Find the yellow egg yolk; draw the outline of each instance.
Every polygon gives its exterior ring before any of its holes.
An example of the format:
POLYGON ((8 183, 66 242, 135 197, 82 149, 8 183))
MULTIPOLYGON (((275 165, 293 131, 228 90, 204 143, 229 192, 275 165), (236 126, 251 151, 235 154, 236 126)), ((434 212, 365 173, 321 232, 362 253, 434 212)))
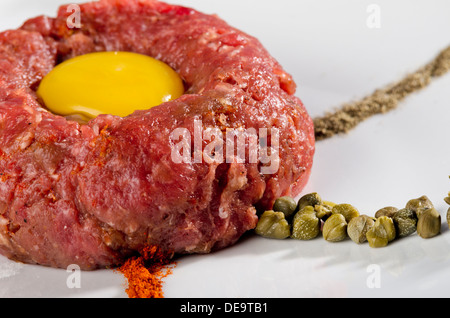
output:
POLYGON ((68 60, 58 65, 44 77, 37 91, 38 96, 49 110, 56 114, 64 116, 79 116, 85 119, 92 119, 101 114, 110 114, 124 117, 132 113, 136 110, 144 110, 179 97, 185 92, 182 80, 176 72, 166 64, 148 56, 129 52, 99 52, 79 56, 68 60))

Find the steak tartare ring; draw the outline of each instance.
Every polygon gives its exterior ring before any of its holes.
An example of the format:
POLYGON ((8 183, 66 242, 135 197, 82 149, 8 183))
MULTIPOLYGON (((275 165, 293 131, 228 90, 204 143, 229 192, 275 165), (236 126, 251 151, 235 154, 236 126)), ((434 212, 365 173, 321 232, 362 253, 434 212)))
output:
POLYGON ((258 219, 257 210, 271 208, 275 198, 284 195, 297 195, 307 182, 311 170, 314 152, 314 131, 312 121, 300 100, 294 96, 296 87, 292 78, 266 50, 258 40, 232 27, 216 16, 201 13, 192 9, 151 0, 104 0, 80 5, 82 27, 69 29, 66 22, 70 13, 65 5, 61 7, 56 18, 40 16, 27 21, 21 28, 0 33, 0 252, 9 258, 28 263, 64 268, 75 263, 85 270, 116 266, 149 243, 177 253, 206 253, 232 245, 247 231, 255 228, 258 219), (177 99, 146 110, 137 111, 126 117, 100 115, 84 125, 49 112, 38 100, 36 90, 41 80, 59 63, 75 56, 102 51, 129 51, 147 55, 167 63, 182 77, 186 88, 185 94, 177 99), (273 174, 261 174, 262 162, 174 162, 171 155, 175 141, 171 140, 171 134, 177 129, 184 129, 190 133, 193 141, 195 126, 200 121, 203 131, 210 129, 277 129, 279 133, 279 167, 273 174))

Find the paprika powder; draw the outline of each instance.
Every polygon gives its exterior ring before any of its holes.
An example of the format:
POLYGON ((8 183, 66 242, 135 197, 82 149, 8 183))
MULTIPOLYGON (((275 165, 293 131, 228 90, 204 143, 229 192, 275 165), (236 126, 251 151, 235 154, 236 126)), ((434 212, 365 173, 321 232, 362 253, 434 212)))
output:
POLYGON ((164 298, 163 288, 163 279, 171 274, 172 274, 172 268, 177 264, 173 260, 173 253, 167 252, 162 250, 157 246, 151 245, 146 247, 140 252, 140 256, 130 257, 118 270, 128 281, 128 285, 126 292, 129 298, 164 298))

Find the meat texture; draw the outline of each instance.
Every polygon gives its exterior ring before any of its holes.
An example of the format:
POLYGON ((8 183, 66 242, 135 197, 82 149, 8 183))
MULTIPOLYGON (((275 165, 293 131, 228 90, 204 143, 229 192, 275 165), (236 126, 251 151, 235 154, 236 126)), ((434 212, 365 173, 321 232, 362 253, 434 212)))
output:
MULTIPOLYGON (((203 14, 192 9, 151 0, 103 0, 81 5, 81 28, 69 28, 67 22, 72 12, 65 6, 61 7, 56 18, 38 17, 25 22, 21 28, 0 33, 0 252, 9 258, 28 263, 59 267, 75 264, 86 270, 117 266, 133 253, 148 244, 156 244, 175 253, 206 253, 235 244, 243 234, 257 226, 257 211, 271 208, 275 198, 282 195, 297 195, 308 180, 314 155, 314 136, 312 120, 295 94, 295 83, 257 39, 232 27, 216 16, 203 14), (48 112, 38 101, 35 91, 42 78, 58 63, 75 56, 98 51, 130 51, 149 55, 165 62, 178 72, 186 84, 186 94, 178 99, 123 118, 110 115, 102 115, 83 125, 48 112), (279 168, 272 174, 261 174, 262 162, 239 161, 232 156, 230 161, 174 162, 172 154, 176 140, 171 139, 172 133, 181 128, 189 133, 193 144, 196 123, 201 123, 202 130, 218 129, 222 132, 252 128, 278 129, 279 133, 279 168)), ((208 140, 201 140, 202 148, 208 144, 208 140)), ((193 146, 189 157, 195 157, 193 146)))

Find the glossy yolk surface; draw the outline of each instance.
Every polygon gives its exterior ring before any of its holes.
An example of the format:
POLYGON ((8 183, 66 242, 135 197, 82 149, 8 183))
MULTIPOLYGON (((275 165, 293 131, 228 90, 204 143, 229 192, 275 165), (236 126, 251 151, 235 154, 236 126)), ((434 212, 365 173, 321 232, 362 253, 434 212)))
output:
POLYGON ((136 110, 144 110, 179 97, 184 93, 183 82, 176 72, 164 63, 145 55, 127 52, 100 52, 79 56, 66 61, 58 65, 42 80, 37 92, 39 97, 48 109, 54 113, 64 116, 79 116, 85 119, 92 119, 101 114, 110 114, 124 117, 132 113, 136 110))

